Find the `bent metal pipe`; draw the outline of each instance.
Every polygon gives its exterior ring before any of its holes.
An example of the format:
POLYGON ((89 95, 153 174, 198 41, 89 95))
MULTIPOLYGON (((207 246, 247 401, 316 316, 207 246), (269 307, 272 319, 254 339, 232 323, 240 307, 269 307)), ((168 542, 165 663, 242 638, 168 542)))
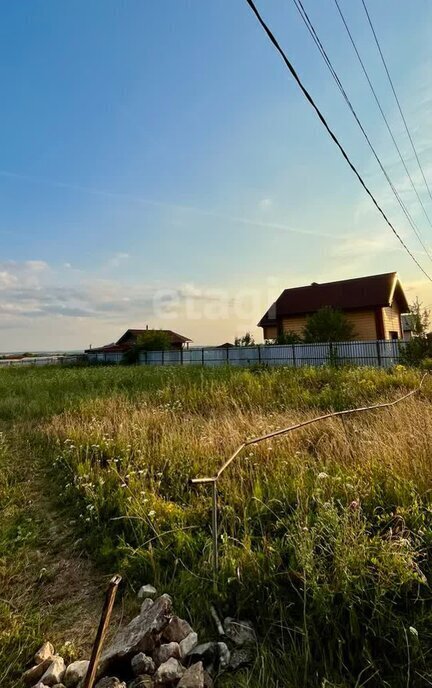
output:
POLYGON ((245 448, 251 445, 280 436, 314 423, 334 417, 343 417, 351 414, 392 407, 414 395, 419 392, 428 374, 426 372, 422 377, 418 387, 406 394, 390 402, 385 402, 372 405, 348 409, 340 411, 327 413, 267 434, 247 440, 239 446, 220 468, 215 475, 210 477, 194 478, 190 480, 190 484, 212 484, 212 526, 213 548, 213 565, 215 574, 217 573, 219 556, 218 549, 218 512, 217 483, 225 471, 245 448))

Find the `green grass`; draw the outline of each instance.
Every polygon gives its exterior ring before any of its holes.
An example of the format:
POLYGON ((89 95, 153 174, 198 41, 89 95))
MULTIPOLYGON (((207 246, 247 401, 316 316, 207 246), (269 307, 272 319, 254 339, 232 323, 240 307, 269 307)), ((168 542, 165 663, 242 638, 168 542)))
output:
MULTIPOLYGON (((146 580, 173 594, 176 605, 205 635, 212 627, 208 609, 212 601, 220 613, 252 619, 262 641, 255 666, 237 677, 226 677, 220 685, 284 687, 385 685, 395 687, 428 685, 432 634, 431 573, 432 516, 430 450, 432 438, 431 383, 427 380, 421 394, 389 410, 370 412, 341 421, 337 418, 250 448, 232 465, 220 483, 220 570, 215 582, 212 569, 211 498, 206 486, 191 488, 189 478, 213 473, 243 440, 322 412, 395 398, 419 384, 419 373, 399 367, 391 371, 319 368, 264 370, 180 368, 93 368, 0 370, 0 421, 10 434, 21 428, 33 456, 43 456, 47 482, 61 485, 58 503, 76 523, 74 527, 95 562, 105 571, 119 570, 133 589, 146 580)), ((18 537, 23 539, 23 551, 32 546, 24 518, 18 537)), ((5 549, 19 530, 5 530, 5 549)), ((7 484, 1 488, 6 500, 14 488, 7 484)))

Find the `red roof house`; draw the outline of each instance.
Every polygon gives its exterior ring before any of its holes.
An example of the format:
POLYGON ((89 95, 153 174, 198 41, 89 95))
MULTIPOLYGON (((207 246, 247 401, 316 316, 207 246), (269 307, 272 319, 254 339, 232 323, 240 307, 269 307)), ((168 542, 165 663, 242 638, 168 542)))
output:
POLYGON ((397 272, 383 274, 319 284, 315 282, 307 286, 285 289, 264 315, 257 325, 263 328, 264 339, 275 339, 280 332, 292 332, 301 336, 308 316, 327 306, 344 312, 354 326, 357 340, 398 339, 403 337, 401 314, 409 311, 409 306, 397 274, 397 272))
POLYGON ((139 336, 148 332, 156 331, 165 333, 170 338, 170 348, 174 350, 181 350, 185 345, 188 346, 191 340, 171 330, 151 330, 147 329, 129 329, 122 335, 118 341, 104 346, 87 349, 85 352, 88 356, 89 360, 94 360, 108 362, 117 362, 121 360, 124 353, 132 349, 137 344, 139 336))

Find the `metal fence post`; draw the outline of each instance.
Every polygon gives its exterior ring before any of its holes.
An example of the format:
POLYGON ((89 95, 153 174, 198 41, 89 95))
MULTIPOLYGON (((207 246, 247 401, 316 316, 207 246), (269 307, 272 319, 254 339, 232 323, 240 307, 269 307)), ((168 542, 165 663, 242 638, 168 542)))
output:
POLYGON ((205 364, 204 355, 204 348, 202 348, 202 366, 206 365, 205 364))
POLYGON ((219 569, 218 568, 219 559, 218 552, 218 505, 217 484, 217 480, 213 480, 213 485, 212 515, 213 546, 213 562, 215 577, 219 569))
POLYGON ((376 342, 377 355, 378 367, 381 367, 382 363, 381 359, 380 342, 378 339, 376 342))
POLYGON ((292 346, 293 362, 293 366, 296 367, 296 356, 295 349, 295 345, 293 342, 292 346))
POLYGON ((261 363, 261 347, 262 346, 258 345, 258 361, 260 365, 261 363))
POLYGON ((161 364, 164 365, 165 359, 164 350, 162 350, 161 364))
POLYGON ((184 362, 183 357, 183 348, 181 348, 180 351, 180 358, 181 364, 182 366, 184 362))

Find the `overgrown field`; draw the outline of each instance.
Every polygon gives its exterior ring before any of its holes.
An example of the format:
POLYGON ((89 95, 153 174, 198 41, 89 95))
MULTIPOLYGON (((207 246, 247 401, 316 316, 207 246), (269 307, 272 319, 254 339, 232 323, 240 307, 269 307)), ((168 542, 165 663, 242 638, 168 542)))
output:
MULTIPOLYGON (((242 441, 326 411, 394 399, 419 385, 420 373, 399 367, 391 371, 324 368, 257 370, 113 368, 0 370, 0 423, 4 429, 3 442, 13 462, 17 432, 45 468, 62 514, 66 513, 93 560, 106 571, 119 570, 132 588, 145 581, 174 594, 177 603, 203 633, 213 628, 209 610, 212 602, 220 613, 253 620, 261 640, 254 669, 221 681, 220 685, 276 688, 432 685, 431 657, 432 641, 432 470, 432 381, 426 380, 420 393, 392 408, 326 421, 249 448, 227 471, 220 483, 220 569, 216 582, 212 574, 211 499, 207 486, 191 487, 190 478, 212 474, 242 441)), ((0 484, 2 501, 7 498, 8 485, 0 484)))

